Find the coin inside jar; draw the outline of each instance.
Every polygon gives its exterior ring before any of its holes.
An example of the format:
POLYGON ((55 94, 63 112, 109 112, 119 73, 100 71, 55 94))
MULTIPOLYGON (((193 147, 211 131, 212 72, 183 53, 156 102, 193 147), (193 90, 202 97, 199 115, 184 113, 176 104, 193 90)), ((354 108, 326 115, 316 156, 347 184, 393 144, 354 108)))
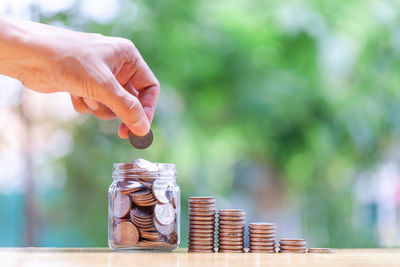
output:
POLYGON ((139 236, 138 230, 136 228, 132 223, 124 221, 116 225, 116 226, 113 233, 113 240, 115 243, 117 245, 125 247, 129 247, 133 246, 138 242, 139 236))
POLYGON ((129 196, 121 193, 119 191, 115 191, 113 201, 113 212, 114 216, 119 218, 123 217, 127 215, 130 209, 131 203, 129 196))
POLYGON ((132 146, 138 149, 144 149, 148 147, 152 144, 153 140, 153 133, 151 129, 150 130, 145 136, 140 136, 134 135, 131 131, 129 134, 129 141, 132 146))
POLYGON ((175 213, 174 209, 171 204, 167 203, 168 204, 156 204, 154 210, 155 217, 156 219, 160 224, 167 225, 171 224, 174 221, 175 217, 175 213))
POLYGON ((160 179, 156 179, 153 183, 152 187, 152 191, 155 198, 162 204, 164 204, 169 203, 169 199, 167 198, 166 191, 168 186, 166 182, 165 182, 160 179))

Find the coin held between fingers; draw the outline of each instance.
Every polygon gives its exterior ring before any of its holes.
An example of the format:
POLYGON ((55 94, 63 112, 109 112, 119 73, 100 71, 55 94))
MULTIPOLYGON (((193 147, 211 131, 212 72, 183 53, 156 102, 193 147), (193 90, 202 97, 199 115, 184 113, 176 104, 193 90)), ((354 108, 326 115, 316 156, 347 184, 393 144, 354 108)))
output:
POLYGON ((154 136, 152 131, 151 128, 149 132, 147 135, 143 136, 137 136, 135 135, 131 132, 129 132, 129 141, 132 146, 138 149, 144 149, 148 147, 152 144, 154 136))

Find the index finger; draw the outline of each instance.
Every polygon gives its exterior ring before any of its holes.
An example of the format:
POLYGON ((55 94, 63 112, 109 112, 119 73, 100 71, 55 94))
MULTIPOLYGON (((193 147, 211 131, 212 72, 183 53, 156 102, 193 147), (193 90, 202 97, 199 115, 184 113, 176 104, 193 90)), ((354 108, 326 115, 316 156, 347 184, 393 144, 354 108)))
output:
POLYGON ((150 69, 147 64, 142 57, 139 52, 136 51, 136 55, 137 59, 134 67, 134 71, 130 79, 130 81, 133 86, 139 93, 138 98, 143 107, 143 109, 151 125, 160 90, 160 85, 158 81, 153 73, 150 69))

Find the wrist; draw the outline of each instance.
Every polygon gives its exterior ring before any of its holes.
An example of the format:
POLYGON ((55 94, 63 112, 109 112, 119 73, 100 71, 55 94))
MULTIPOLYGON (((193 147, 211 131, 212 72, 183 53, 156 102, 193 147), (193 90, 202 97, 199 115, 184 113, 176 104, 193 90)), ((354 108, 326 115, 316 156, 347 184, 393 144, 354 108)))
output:
POLYGON ((4 15, 0 15, 0 73, 16 79, 23 80, 24 76, 31 72, 34 72, 42 69, 48 64, 46 54, 50 53, 49 49, 38 40, 44 40, 37 37, 38 27, 37 23, 21 20, 4 15))

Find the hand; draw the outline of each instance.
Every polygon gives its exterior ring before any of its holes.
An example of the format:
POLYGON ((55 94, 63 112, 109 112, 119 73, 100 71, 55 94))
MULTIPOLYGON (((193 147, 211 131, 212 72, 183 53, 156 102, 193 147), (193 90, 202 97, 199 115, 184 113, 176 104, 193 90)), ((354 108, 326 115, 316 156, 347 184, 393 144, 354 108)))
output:
MULTIPOLYGON (((135 135, 141 136, 146 135, 150 129, 160 89, 159 83, 132 42, 126 39, 113 37, 106 37, 99 34, 83 33, 20 20, 16 24, 15 19, 8 17, 0 17, 0 50, 10 53, 10 49, 2 50, 2 46, 12 39, 20 50, 15 53, 14 65, 10 67, 9 76, 19 79, 26 87, 36 91, 46 93, 64 91, 69 92, 75 110, 81 113, 91 113, 101 119, 111 119, 118 117, 123 121, 118 131, 120 138, 127 138, 130 129, 135 135), (13 38, 2 40, 7 34, 3 34, 4 30, 10 32, 13 38), (19 37, 18 31, 24 33, 20 40, 14 36, 19 37), (25 54, 24 58, 19 54, 25 54)), ((4 68, 1 59, 8 56, 0 53, 0 74, 4 68)))

